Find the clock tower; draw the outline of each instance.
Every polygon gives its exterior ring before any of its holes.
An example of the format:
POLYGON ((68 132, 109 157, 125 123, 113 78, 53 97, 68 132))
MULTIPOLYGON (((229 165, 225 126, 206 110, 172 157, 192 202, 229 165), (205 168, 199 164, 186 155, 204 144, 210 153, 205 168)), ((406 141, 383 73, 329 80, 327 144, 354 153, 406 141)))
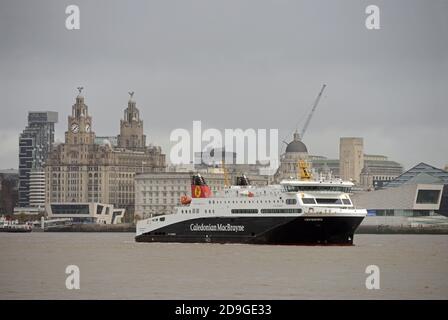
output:
POLYGON ((130 98, 128 102, 128 106, 124 112, 124 118, 120 122, 120 133, 118 136, 118 147, 137 151, 144 150, 146 146, 146 137, 143 132, 143 120, 140 119, 139 109, 136 107, 136 103, 133 98, 134 92, 129 92, 130 98))
POLYGON ((68 118, 68 129, 65 134, 65 140, 66 144, 76 145, 83 144, 94 144, 95 135, 92 131, 92 121, 91 116, 88 115, 88 106, 84 102, 84 98, 81 94, 83 87, 78 87, 79 94, 76 98, 76 103, 72 107, 72 114, 68 118))

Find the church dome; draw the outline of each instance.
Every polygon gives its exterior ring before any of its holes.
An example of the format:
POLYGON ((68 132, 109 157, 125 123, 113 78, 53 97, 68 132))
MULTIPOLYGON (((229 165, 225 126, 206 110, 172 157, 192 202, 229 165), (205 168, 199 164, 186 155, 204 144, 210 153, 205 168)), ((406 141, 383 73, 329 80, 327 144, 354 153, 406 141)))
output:
POLYGON ((306 146, 300 139, 299 133, 295 132, 293 141, 288 144, 286 148, 286 153, 291 153, 293 152, 298 153, 296 152, 306 153, 308 152, 306 146))

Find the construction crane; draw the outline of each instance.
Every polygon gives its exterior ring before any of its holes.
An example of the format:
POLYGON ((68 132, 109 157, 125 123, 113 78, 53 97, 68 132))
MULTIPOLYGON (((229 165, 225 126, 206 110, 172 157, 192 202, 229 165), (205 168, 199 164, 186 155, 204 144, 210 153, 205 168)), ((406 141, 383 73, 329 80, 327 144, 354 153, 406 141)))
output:
POLYGON ((324 90, 326 86, 324 83, 314 103, 311 111, 307 118, 305 123, 302 129, 300 134, 300 138, 303 139, 303 137, 308 127, 315 110, 316 110, 317 107, 324 90))
POLYGON ((297 163, 297 178, 300 180, 311 180, 312 176, 312 175, 309 169, 309 165, 306 160, 302 159, 298 159, 300 160, 297 163))
POLYGON ((228 171, 225 164, 224 156, 224 154, 221 162, 222 166, 222 167, 224 178, 224 185, 226 188, 230 187, 230 181, 228 171))

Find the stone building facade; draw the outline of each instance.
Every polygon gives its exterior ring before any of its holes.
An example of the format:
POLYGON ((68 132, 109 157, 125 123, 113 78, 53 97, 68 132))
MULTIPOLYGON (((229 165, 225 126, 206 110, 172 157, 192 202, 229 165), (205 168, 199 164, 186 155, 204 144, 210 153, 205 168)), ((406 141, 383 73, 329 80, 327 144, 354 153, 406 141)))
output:
POLYGON ((363 138, 355 137, 340 137, 340 150, 339 154, 340 162, 340 176, 342 180, 352 181, 357 184, 360 182, 360 175, 362 170, 364 166, 364 157, 363 142, 363 138))
POLYGON ((46 185, 46 203, 56 202, 61 203, 72 202, 76 203, 97 202, 112 204, 116 207, 126 209, 127 213, 132 215, 134 211, 134 178, 136 173, 163 171, 165 167, 165 156, 161 151, 161 147, 148 147, 144 145, 145 141, 143 134, 143 123, 140 119, 138 110, 131 96, 125 114, 132 114, 132 117, 126 117, 121 121, 119 138, 121 142, 118 147, 114 147, 109 143, 99 144, 95 143, 95 134, 92 129, 92 118, 88 112, 88 108, 81 93, 82 88, 79 88, 79 94, 72 108, 72 113, 68 118, 68 129, 65 134, 65 143, 55 145, 51 151, 45 167, 46 185), (142 127, 131 131, 135 124, 142 127))
POLYGON ((287 146, 284 154, 281 155, 279 169, 278 167, 277 171, 274 176, 274 182, 280 183, 279 182, 284 179, 288 179, 292 178, 297 179, 298 177, 298 164, 299 160, 304 160, 308 162, 309 158, 308 151, 306 145, 302 142, 298 132, 294 132, 293 139, 287 146))

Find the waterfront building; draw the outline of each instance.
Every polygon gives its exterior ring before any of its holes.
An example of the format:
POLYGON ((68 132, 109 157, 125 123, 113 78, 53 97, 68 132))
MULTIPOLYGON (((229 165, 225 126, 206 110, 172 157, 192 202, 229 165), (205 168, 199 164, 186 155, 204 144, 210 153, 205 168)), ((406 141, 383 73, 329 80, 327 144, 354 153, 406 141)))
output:
POLYGON ((370 174, 371 174, 373 186, 376 188, 380 188, 386 183, 394 179, 403 173, 403 166, 395 161, 389 160, 387 156, 381 155, 376 155, 364 154, 364 166, 368 167, 370 174))
POLYGON ((448 216, 448 171, 437 168, 428 164, 422 162, 413 167, 385 185, 385 188, 390 188, 399 187, 405 184, 421 183, 434 184, 438 184, 443 185, 442 195, 439 208, 437 211, 437 213, 448 216))
POLYGON ((19 136, 19 198, 18 205, 22 207, 26 207, 30 206, 30 172, 35 170, 39 171, 43 170, 49 152, 54 141, 54 126, 58 120, 58 116, 57 112, 46 111, 38 112, 28 112, 28 125, 19 136))
POLYGON ((357 193, 352 195, 352 200, 357 207, 368 208, 370 215, 381 216, 430 216, 435 215, 440 206, 443 186, 442 184, 434 184, 412 183, 402 185, 398 187, 357 193))
MULTIPOLYGON (((358 184, 362 185, 366 178, 361 176, 368 172, 369 176, 367 178, 372 180, 371 184, 372 184, 374 188, 381 188, 386 183, 397 177, 404 172, 402 165, 395 161, 389 160, 387 156, 381 155, 364 154, 363 157, 364 166, 361 170, 358 184)), ((331 172, 334 177, 341 177, 340 170, 340 163, 339 159, 331 159, 321 156, 310 156, 310 161, 314 170, 317 174, 331 172)))
POLYGON ((53 147, 45 167, 46 185, 46 203, 87 203, 98 202, 111 204, 118 208, 123 208, 132 216, 134 209, 134 178, 136 173, 164 171, 165 165, 165 156, 161 151, 161 147, 144 145, 146 138, 143 134, 143 125, 132 93, 124 113, 126 117, 120 121, 120 133, 117 147, 113 147, 112 143, 96 144, 92 118, 84 101, 84 97, 81 93, 82 88, 78 88, 79 93, 72 108, 72 113, 68 117, 68 128, 65 134, 65 142, 53 147))
POLYGON ((6 169, 4 170, 0 170, 0 214, 12 214, 15 206, 17 205, 18 199, 18 181, 19 179, 18 170, 12 169, 6 169))
POLYGON ((293 136, 293 139, 287 146, 284 153, 280 156, 280 163, 279 167, 274 175, 274 181, 278 183, 283 179, 296 178, 298 177, 298 164, 299 160, 309 161, 308 151, 306 146, 301 140, 299 133, 296 131, 293 136))
POLYGON ((45 171, 42 169, 39 170, 33 170, 30 172, 29 185, 29 203, 30 207, 39 208, 45 208, 45 171))
MULTIPOLYGON (((152 215, 171 214, 175 206, 179 206, 181 196, 186 195, 191 196, 191 178, 194 171, 188 172, 159 172, 140 174, 136 175, 135 180, 135 213, 141 218, 145 218, 152 215)), ((224 188, 225 184, 224 173, 201 173, 209 186, 214 193, 224 188)), ((252 184, 260 186, 268 184, 269 177, 257 175, 253 176, 247 175, 252 184)), ((233 182, 234 176, 229 174, 229 182, 233 182)))
POLYGON ((117 224, 122 222, 125 213, 125 209, 117 208, 110 204, 98 203, 52 203, 46 205, 46 211, 48 220, 55 219, 69 219, 75 223, 86 223, 109 224, 117 224))
POLYGON ((360 182, 360 175, 361 171, 364 166, 364 159, 363 142, 363 138, 355 137, 341 137, 340 140, 339 156, 340 164, 340 171, 339 173, 342 180, 353 181, 355 184, 360 182))
POLYGON ((448 172, 425 163, 421 162, 400 175, 386 184, 385 183, 385 188, 391 188, 400 186, 404 184, 415 183, 439 183, 444 185, 448 184, 448 172))
POLYGON ((424 163, 420 163, 388 183, 384 185, 383 189, 367 192, 360 192, 353 195, 351 200, 359 207, 364 207, 368 209, 371 215, 378 216, 399 216, 414 217, 442 215, 448 216, 448 172, 434 167, 424 163))

